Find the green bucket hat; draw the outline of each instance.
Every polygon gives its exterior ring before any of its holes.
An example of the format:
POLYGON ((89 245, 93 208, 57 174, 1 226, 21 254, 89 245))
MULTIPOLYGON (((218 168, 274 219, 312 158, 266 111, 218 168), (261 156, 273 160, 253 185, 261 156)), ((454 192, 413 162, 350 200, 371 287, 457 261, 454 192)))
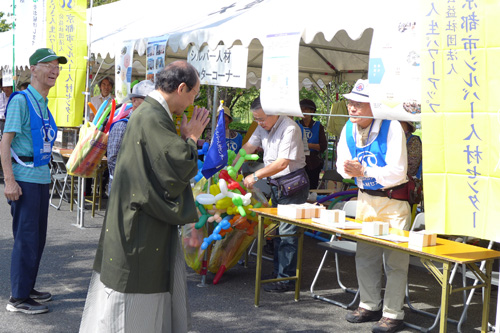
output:
POLYGON ((68 63, 66 57, 56 55, 54 51, 52 49, 48 48, 41 48, 32 53, 34 54, 30 56, 29 61, 30 65, 33 66, 39 63, 45 62, 49 62, 57 59, 60 64, 64 64, 68 63))

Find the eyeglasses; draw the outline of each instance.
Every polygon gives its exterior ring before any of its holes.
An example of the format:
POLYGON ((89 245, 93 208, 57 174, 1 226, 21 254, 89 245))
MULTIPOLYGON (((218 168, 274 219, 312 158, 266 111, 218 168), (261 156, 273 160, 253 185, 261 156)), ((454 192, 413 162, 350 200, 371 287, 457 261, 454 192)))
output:
POLYGON ((192 89, 192 91, 196 92, 195 99, 194 97, 195 101, 199 96, 200 94, 200 90, 196 90, 194 87, 190 87, 190 86, 186 84, 186 86, 191 90, 189 91, 190 93, 192 89))
POLYGON ((192 91, 193 89, 196 93, 195 98, 196 100, 198 98, 200 94, 200 90, 197 91, 196 89, 192 88, 192 91))
POLYGON ((351 100, 348 100, 347 102, 347 106, 350 107, 358 109, 362 107, 366 104, 368 103, 355 102, 351 100))
POLYGON ((258 123, 264 123, 266 121, 267 117, 267 116, 264 118, 254 118, 254 122, 255 121, 258 123))
POLYGON ((37 66, 41 66, 47 68, 50 72, 54 70, 55 70, 59 71, 60 69, 59 65, 53 65, 46 63, 38 63, 37 66))

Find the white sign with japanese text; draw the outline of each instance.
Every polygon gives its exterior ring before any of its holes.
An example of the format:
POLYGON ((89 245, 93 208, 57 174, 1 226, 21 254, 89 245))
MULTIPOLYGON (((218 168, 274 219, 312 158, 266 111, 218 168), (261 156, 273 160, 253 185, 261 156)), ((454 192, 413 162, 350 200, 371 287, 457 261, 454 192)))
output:
POLYGON ((9 87, 13 86, 13 77, 12 68, 9 66, 4 66, 2 70, 2 83, 4 87, 9 87))
MULTIPOLYGON (((50 31, 46 31, 46 12, 47 0, 27 1, 15 0, 16 9, 15 7, 16 21, 15 38, 16 58, 16 67, 18 64, 29 65, 29 57, 36 49, 51 46, 46 46, 46 33, 50 33, 50 31)), ((56 52, 59 50, 53 50, 56 52)))
POLYGON ((264 49, 261 88, 261 103, 266 114, 271 115, 285 115, 303 117, 299 103, 298 64, 299 45, 301 34, 297 32, 285 33, 268 35, 264 43, 264 49))
POLYGON ((211 50, 206 46, 202 47, 200 51, 195 45, 190 47, 187 61, 191 64, 198 70, 200 77, 200 83, 208 85, 231 87, 246 88, 246 79, 248 55, 248 48, 238 45, 227 48, 220 44, 215 50, 211 50))

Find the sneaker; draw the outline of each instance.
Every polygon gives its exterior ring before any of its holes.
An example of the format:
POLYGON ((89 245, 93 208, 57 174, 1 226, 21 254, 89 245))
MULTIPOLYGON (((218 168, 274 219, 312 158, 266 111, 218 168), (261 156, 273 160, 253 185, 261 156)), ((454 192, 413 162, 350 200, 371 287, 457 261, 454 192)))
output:
POLYGON ((284 282, 280 281, 278 282, 274 282, 266 284, 263 287, 264 291, 269 292, 280 293, 290 291, 294 291, 295 289, 295 283, 291 282, 284 282))
POLYGON ((386 317, 382 317, 381 320, 376 323, 372 328, 372 332, 375 333, 390 333, 397 332, 401 330, 405 327, 404 321, 402 320, 391 319, 386 317))
POLYGON ((47 292, 40 292, 33 289, 30 294, 29 297, 39 303, 43 303, 51 300, 52 298, 52 297, 51 293, 47 292))
POLYGON ((371 311, 363 308, 361 307, 357 307, 359 308, 347 314, 345 318, 348 322, 355 323, 360 323, 374 321, 378 321, 381 319, 382 315, 382 310, 375 311, 371 311))
POLYGON ((20 312, 28 314, 38 314, 45 313, 49 311, 48 307, 37 302, 30 298, 22 300, 18 300, 10 297, 9 301, 6 307, 7 311, 14 312, 20 312))

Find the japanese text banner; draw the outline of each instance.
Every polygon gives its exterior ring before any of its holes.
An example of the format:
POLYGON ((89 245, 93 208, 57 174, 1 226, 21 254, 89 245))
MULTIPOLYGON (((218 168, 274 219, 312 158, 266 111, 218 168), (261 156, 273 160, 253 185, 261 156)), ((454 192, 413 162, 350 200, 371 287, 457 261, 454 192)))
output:
POLYGON ((84 22, 86 19, 86 0, 63 1, 47 0, 46 35, 47 40, 45 45, 55 51, 57 55, 62 55, 66 57, 68 61, 66 65, 61 65, 61 70, 55 86, 49 91, 49 107, 53 115, 57 125, 60 127, 72 127, 79 126, 82 122, 85 99, 83 92, 85 91, 86 63, 85 56, 87 56, 87 39, 86 34, 87 28, 84 22))
POLYGON ((495 223, 500 215, 500 206, 497 201, 500 196, 500 79, 495 70, 500 66, 500 38, 496 32, 496 24, 500 19, 497 2, 492 0, 458 1, 453 3, 427 0, 423 6, 422 94, 423 162, 426 227, 438 233, 464 235, 496 241, 500 241, 500 230, 495 223))

